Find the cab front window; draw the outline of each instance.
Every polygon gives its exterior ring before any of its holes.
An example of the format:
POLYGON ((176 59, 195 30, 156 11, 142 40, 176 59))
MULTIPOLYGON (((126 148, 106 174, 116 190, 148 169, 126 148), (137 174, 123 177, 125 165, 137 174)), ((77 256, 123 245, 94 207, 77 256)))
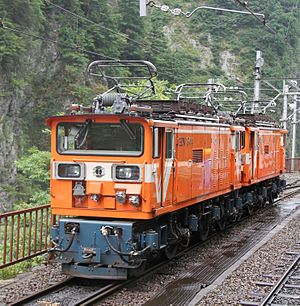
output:
POLYGON ((82 123, 68 122, 59 123, 57 127, 57 150, 60 154, 95 155, 108 155, 139 156, 143 153, 144 131, 142 124, 130 123, 124 120, 114 123, 99 123, 88 120, 82 123))

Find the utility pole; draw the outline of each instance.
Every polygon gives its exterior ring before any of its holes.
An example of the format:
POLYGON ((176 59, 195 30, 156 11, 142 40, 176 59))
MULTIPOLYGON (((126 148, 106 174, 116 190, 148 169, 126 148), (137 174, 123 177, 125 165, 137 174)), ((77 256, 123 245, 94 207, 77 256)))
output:
POLYGON ((286 84, 284 79, 283 84, 283 111, 282 115, 283 129, 287 129, 287 122, 288 104, 288 98, 289 86, 287 85, 286 84))
POLYGON ((147 16, 147 4, 148 0, 140 0, 140 16, 143 17, 147 16))
POLYGON ((292 134, 292 150, 291 159, 292 157, 291 170, 294 171, 295 169, 296 145, 296 138, 297 120, 298 107, 297 104, 298 96, 296 93, 293 98, 294 98, 294 111, 292 125, 293 125, 292 134))
POLYGON ((259 103, 260 97, 261 69, 264 63, 264 59, 262 57, 262 52, 258 50, 256 52, 256 61, 254 75, 254 97, 252 105, 251 114, 259 113, 259 103))

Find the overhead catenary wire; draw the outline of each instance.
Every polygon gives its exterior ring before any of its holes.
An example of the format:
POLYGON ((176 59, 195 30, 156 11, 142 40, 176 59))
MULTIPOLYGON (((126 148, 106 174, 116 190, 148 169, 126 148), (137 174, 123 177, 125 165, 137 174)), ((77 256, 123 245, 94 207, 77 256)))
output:
MULTIPOLYGON (((50 38, 43 37, 35 34, 26 32, 19 29, 9 27, 4 24, 3 19, 0 18, 0 29, 7 30, 16 33, 20 34, 20 35, 29 37, 46 42, 47 43, 57 45, 57 46, 62 48, 76 51, 90 55, 94 56, 98 56, 104 59, 119 61, 121 59, 109 56, 108 56, 102 53, 88 50, 78 46, 71 46, 64 43, 59 42, 50 38)), ((163 73, 163 71, 160 75, 168 77, 168 78, 171 77, 171 73, 163 73)))
MULTIPOLYGON (((290 16, 286 32, 285 37, 281 37, 281 35, 276 31, 264 23, 262 24, 266 27, 274 34, 274 37, 276 37, 278 41, 285 41, 289 47, 288 47, 294 55, 295 58, 296 56, 296 63, 299 63, 299 52, 296 48, 296 47, 291 44, 288 38, 288 34, 290 30, 292 16, 290 16)), ((237 3, 243 7, 250 12, 251 12, 246 1, 242 0, 233 0, 237 3)), ((298 1, 296 0, 293 6, 292 11, 296 10, 298 7, 298 1)), ((292 64, 292 56, 291 59, 290 64, 292 64)), ((257 18, 257 16, 252 15, 257 18)))
POLYGON ((87 18, 73 12, 59 5, 54 3, 49 0, 45 0, 46 3, 51 5, 62 11, 71 15, 74 17, 78 18, 92 24, 104 29, 116 35, 134 43, 144 48, 148 48, 148 46, 136 40, 129 37, 128 36, 128 35, 115 31, 111 29, 106 26, 104 26, 87 18))
POLYGON ((51 43, 64 48, 67 49, 78 51, 84 53, 95 56, 99 56, 105 59, 115 60, 118 61, 119 59, 105 55, 105 54, 88 50, 78 46, 72 46, 59 42, 55 40, 30 33, 17 29, 6 26, 0 18, 0 28, 6 30, 30 37, 46 42, 51 43))
POLYGON ((161 52, 157 47, 156 49, 153 45, 147 46, 147 45, 129 37, 125 34, 115 31, 106 26, 102 26, 102 25, 89 19, 89 18, 81 16, 57 4, 56 4, 49 0, 45 0, 46 3, 53 6, 58 9, 76 18, 78 18, 85 21, 89 23, 100 27, 116 35, 134 43, 138 45, 144 49, 148 60, 152 51, 154 51, 159 53, 161 52))
MULTIPOLYGON (((45 0, 46 3, 55 7, 61 11, 66 13, 74 17, 74 18, 78 18, 82 20, 84 20, 89 23, 100 27, 106 30, 132 42, 144 48, 145 52, 147 54, 147 60, 151 56, 151 52, 155 52, 159 53, 162 51, 157 48, 156 48, 152 45, 148 46, 136 40, 130 38, 125 34, 117 32, 109 28, 91 20, 89 18, 81 16, 57 4, 56 4, 49 0, 45 0)), ((171 77, 171 74, 167 74, 162 72, 160 74, 161 76, 165 76, 169 78, 171 77)), ((178 60, 179 62, 184 64, 185 62, 181 60, 178 60)))
MULTIPOLYGON (((149 58, 151 50, 152 52, 154 51, 159 52, 161 51, 152 46, 148 46, 136 40, 129 37, 125 34, 117 32, 109 28, 80 15, 69 10, 57 4, 56 4, 49 0, 45 0, 46 3, 53 6, 58 9, 76 18, 78 18, 85 21, 97 26, 117 35, 142 47, 145 49, 146 55, 148 52, 148 58, 149 58)), ((263 21, 252 12, 249 13, 252 14, 261 22, 263 21)), ((183 64, 183 61, 179 61, 182 62, 183 64)), ((163 73, 160 74, 163 75, 163 73)))
POLYGON ((256 16, 254 12, 248 7, 247 2, 240 0, 233 0, 236 2, 244 8, 254 17, 270 31, 274 34, 277 34, 277 32, 269 26, 266 24, 265 20, 261 20, 258 16, 256 16))

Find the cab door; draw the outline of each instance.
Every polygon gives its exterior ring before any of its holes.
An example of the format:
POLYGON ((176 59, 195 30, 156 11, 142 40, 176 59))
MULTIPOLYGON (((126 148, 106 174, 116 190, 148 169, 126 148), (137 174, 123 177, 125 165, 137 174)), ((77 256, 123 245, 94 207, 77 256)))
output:
POLYGON ((257 177, 257 173, 258 155, 258 138, 257 131, 251 131, 250 138, 250 146, 251 154, 252 166, 251 177, 252 179, 256 179, 257 177))
POLYGON ((252 179, 257 179, 258 177, 258 157, 259 159, 258 152, 258 131, 253 131, 251 132, 252 154, 252 179))
POLYGON ((162 205, 162 194, 163 170, 164 166, 163 161, 163 156, 164 138, 164 128, 158 127, 154 127, 153 130, 152 154, 153 161, 151 173, 152 171, 152 173, 154 184, 150 185, 152 186, 151 192, 152 200, 154 204, 155 205, 151 205, 156 208, 160 208, 162 205))
POLYGON ((232 129, 231 138, 231 146, 232 144, 231 153, 231 184, 232 184, 234 188, 238 188, 240 186, 241 182, 242 170, 241 159, 241 155, 240 134, 240 130, 236 130, 236 128, 232 129))
POLYGON ((161 189, 161 200, 162 206, 168 206, 173 204, 174 192, 174 176, 175 172, 174 161, 174 156, 175 152, 174 148, 175 144, 174 138, 175 132, 174 134, 174 129, 166 128, 165 129, 163 140, 162 160, 161 175, 162 188, 161 189))

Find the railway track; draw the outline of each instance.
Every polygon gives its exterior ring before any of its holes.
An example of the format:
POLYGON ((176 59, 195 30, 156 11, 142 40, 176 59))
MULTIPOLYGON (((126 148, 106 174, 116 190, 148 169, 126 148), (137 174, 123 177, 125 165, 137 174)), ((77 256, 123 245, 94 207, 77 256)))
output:
POLYGON ((42 303, 59 303, 56 305, 64 305, 73 306, 86 305, 90 305, 100 299, 121 288, 125 283, 120 282, 116 281, 113 282, 109 281, 94 281, 84 280, 76 278, 69 278, 65 280, 45 289, 35 293, 31 295, 9 305, 39 305, 42 303))
POLYGON ((283 270, 283 273, 280 275, 275 275, 271 274, 265 275, 263 276, 267 280, 262 282, 260 281, 255 284, 262 287, 270 287, 272 290, 266 290, 268 294, 257 294, 263 297, 258 301, 244 301, 240 302, 240 305, 247 306, 263 306, 296 305, 300 305, 300 242, 294 246, 293 251, 287 251, 281 261, 275 265, 275 271, 279 270, 283 270))
MULTIPOLYGON (((78 306, 93 305, 113 293, 139 281, 143 278, 147 277, 153 274, 162 267, 169 263, 171 260, 166 259, 154 266, 147 269, 138 277, 130 279, 126 281, 99 281, 74 278, 69 278, 45 289, 37 292, 16 302, 9 304, 14 306, 29 305, 38 305, 38 302, 53 303, 59 303, 59 305, 78 306)), ((176 255, 176 259, 183 256, 190 250, 196 246, 193 245, 176 255)))
MULTIPOLYGON (((161 261, 155 265, 146 269, 139 277, 124 281, 90 281, 90 284, 86 284, 86 280, 83 280, 84 284, 79 284, 83 281, 76 278, 71 278, 45 289, 11 304, 12 305, 37 305, 37 301, 54 302, 61 303, 58 305, 93 305, 98 302, 107 297, 113 293, 118 291, 141 280, 141 279, 149 277, 154 274, 172 261, 172 260, 164 259, 166 260, 161 261)), ((192 245, 176 254, 176 259, 179 259, 204 243, 208 243, 208 240, 204 242, 194 242, 192 245)), ((274 203, 277 203, 296 194, 300 193, 300 188, 285 194, 281 197, 275 200, 274 203)), ((208 237, 210 239, 218 235, 220 232, 214 232, 208 237)), ((235 223, 228 225, 227 229, 234 227, 235 223)), ((244 217, 243 220, 247 218, 248 217, 244 217)))
MULTIPOLYGON (((59 305, 78 306, 82 306, 93 305, 107 297, 111 294, 137 282, 142 280, 143 278, 147 278, 154 274, 172 261, 174 259, 164 259, 153 266, 148 268, 138 277, 130 279, 126 281, 91 281, 91 285, 94 290, 91 292, 83 293, 87 288, 91 289, 87 284, 85 278, 83 281, 85 285, 80 285, 80 279, 74 278, 70 278, 38 292, 37 292, 14 303, 10 304, 11 306, 32 305, 38 305, 38 302, 55 303, 59 303, 59 305), (81 295, 85 295, 77 299, 75 291, 81 291, 81 295), (69 297, 71 293, 71 297, 69 297)), ((175 259, 179 259, 200 245, 207 242, 208 241, 193 243, 192 245, 177 253, 175 259)), ((219 233, 215 232, 210 235, 209 239, 215 236, 219 233)))
POLYGON ((300 185, 296 185, 298 186, 289 187, 288 189, 290 189, 299 188, 297 189, 287 193, 282 194, 282 196, 274 200, 274 203, 277 203, 283 200, 291 197, 300 193, 300 185))
POLYGON ((296 258, 293 262, 288 268, 266 297, 259 305, 263 306, 274 305, 300 305, 300 251, 296 258))

